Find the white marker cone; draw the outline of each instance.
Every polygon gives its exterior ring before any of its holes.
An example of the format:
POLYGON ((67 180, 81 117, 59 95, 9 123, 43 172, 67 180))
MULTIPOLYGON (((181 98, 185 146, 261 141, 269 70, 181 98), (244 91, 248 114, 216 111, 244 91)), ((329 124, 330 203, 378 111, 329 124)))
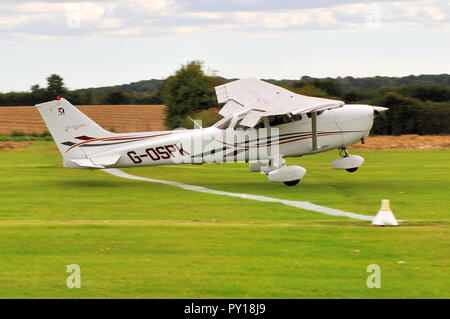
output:
POLYGON ((381 207, 377 214, 372 223, 374 225, 390 225, 394 226, 398 225, 398 223, 392 212, 390 208, 390 201, 387 199, 382 199, 382 202, 381 207))

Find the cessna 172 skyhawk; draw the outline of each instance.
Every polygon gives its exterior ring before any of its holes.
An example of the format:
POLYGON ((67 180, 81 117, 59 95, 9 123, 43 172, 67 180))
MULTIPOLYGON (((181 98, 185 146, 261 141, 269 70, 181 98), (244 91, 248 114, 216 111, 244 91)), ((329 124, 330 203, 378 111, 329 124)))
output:
POLYGON ((363 141, 372 128, 374 116, 388 108, 365 105, 346 105, 341 101, 300 95, 266 82, 250 78, 235 81, 215 87, 218 103, 225 103, 219 112, 224 118, 211 127, 168 131, 119 134, 106 131, 63 98, 36 105, 63 157, 64 167, 96 169, 106 168, 189 163, 198 164, 209 162, 250 161, 250 171, 263 171, 268 177, 269 181, 282 182, 289 186, 296 185, 305 174, 307 170, 299 166, 286 166, 285 157, 295 157, 338 149, 342 157, 335 160, 331 164, 334 169, 344 169, 350 172, 356 171, 365 161, 362 157, 348 154, 346 147, 359 141, 363 141))

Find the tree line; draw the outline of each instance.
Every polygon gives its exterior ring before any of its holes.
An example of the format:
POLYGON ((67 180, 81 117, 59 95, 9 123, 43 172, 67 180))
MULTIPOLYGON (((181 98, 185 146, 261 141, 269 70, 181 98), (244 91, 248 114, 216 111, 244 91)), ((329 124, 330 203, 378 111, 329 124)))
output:
POLYGON ((287 88, 297 93, 307 95, 341 100, 349 104, 365 104, 388 107, 388 111, 383 113, 375 119, 372 134, 376 135, 427 134, 449 134, 450 112, 450 85, 445 85, 430 83, 405 84, 400 86, 381 86, 376 89, 371 89, 356 87, 346 90, 340 85, 338 80, 328 79, 313 79, 309 78, 296 81, 291 81, 288 87, 281 81, 274 81, 274 83, 287 88))
POLYGON ((122 104, 164 104, 159 90, 153 93, 129 91, 120 88, 114 89, 106 87, 101 89, 92 88, 90 89, 68 90, 65 85, 62 77, 56 74, 51 74, 47 79, 47 88, 40 87, 38 84, 32 85, 29 92, 16 92, 0 93, 0 106, 18 106, 33 105, 54 99, 58 96, 64 97, 73 104, 78 105, 107 105, 111 104, 115 105, 122 104))
MULTIPOLYGON (((390 79, 394 83, 398 83, 402 85, 384 85, 390 78, 382 77, 366 78, 362 79, 362 87, 352 86, 358 81, 350 77, 334 79, 329 78, 323 79, 304 77, 299 80, 265 80, 300 94, 341 100, 346 103, 357 104, 365 104, 388 107, 388 111, 375 118, 372 134, 376 135, 427 134, 449 134, 450 86, 448 82, 450 75, 431 76, 424 75, 390 79), (346 88, 342 85, 342 81, 353 82, 346 88), (429 83, 433 78, 445 84, 429 83)), ((166 125, 171 128, 193 126, 186 117, 202 120, 204 126, 211 125, 220 118, 215 108, 217 104, 214 87, 232 80, 211 76, 207 76, 203 73, 201 61, 194 61, 182 66, 174 75, 166 79, 161 89, 163 99, 167 107, 166 125)))
MULTIPOLYGON (((371 134, 384 135, 417 134, 449 134, 450 86, 449 82, 450 76, 446 74, 440 75, 424 75, 399 78, 380 77, 364 78, 313 78, 305 76, 297 80, 265 80, 271 83, 281 86, 299 94, 342 100, 346 103, 376 105, 390 108, 376 119, 371 134)), ((234 80, 215 76, 205 76, 202 63, 198 61, 193 61, 184 65, 171 76, 164 80, 147 80, 119 86, 76 90, 67 90, 62 79, 58 74, 51 74, 47 79, 47 88, 42 88, 38 85, 32 85, 30 92, 18 92, 0 93, 0 106, 11 105, 32 105, 54 99, 58 96, 63 96, 75 105, 104 104, 166 104, 166 124, 168 128, 185 127, 193 127, 188 117, 203 120, 203 125, 207 126, 222 118, 217 113, 218 107, 214 87, 234 80)))

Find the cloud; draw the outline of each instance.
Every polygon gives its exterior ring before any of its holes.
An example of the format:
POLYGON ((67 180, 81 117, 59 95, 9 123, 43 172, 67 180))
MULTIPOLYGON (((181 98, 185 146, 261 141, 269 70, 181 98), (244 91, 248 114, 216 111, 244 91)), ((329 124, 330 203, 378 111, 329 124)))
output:
POLYGON ((35 1, 31 2, 7 0, 0 3, 0 33, 4 36, 20 35, 35 38, 70 37, 84 36, 97 37, 131 36, 136 37, 155 37, 169 35, 196 33, 221 30, 229 32, 252 33, 263 33, 309 30, 334 30, 364 28, 371 25, 384 26, 434 27, 449 28, 450 7, 446 1, 435 0, 425 1, 400 1, 396 2, 380 1, 376 3, 366 0, 323 0, 309 1, 287 0, 272 1, 266 0, 192 0, 188 1, 174 0, 132 0, 98 1, 94 3, 66 1, 35 1))
MULTIPOLYGON (((269 12, 291 10, 303 10, 321 8, 329 8, 341 5, 347 5, 356 3, 361 4, 370 4, 375 2, 371 0, 313 0, 281 0, 277 1, 269 0, 200 0, 190 0, 188 1, 179 1, 179 4, 182 9, 188 11, 200 11, 215 12, 213 11, 228 12, 244 11, 259 12, 264 11, 269 12)), ((382 0, 376 2, 388 2, 392 0, 382 0)))

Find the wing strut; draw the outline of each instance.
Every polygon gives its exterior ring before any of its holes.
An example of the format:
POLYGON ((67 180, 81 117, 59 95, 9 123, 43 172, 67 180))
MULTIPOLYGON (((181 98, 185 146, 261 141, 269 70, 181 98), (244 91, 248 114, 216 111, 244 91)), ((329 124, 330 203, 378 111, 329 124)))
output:
POLYGON ((311 114, 311 118, 312 136, 312 149, 313 151, 318 150, 317 139, 318 134, 317 133, 317 112, 312 112, 311 114))

